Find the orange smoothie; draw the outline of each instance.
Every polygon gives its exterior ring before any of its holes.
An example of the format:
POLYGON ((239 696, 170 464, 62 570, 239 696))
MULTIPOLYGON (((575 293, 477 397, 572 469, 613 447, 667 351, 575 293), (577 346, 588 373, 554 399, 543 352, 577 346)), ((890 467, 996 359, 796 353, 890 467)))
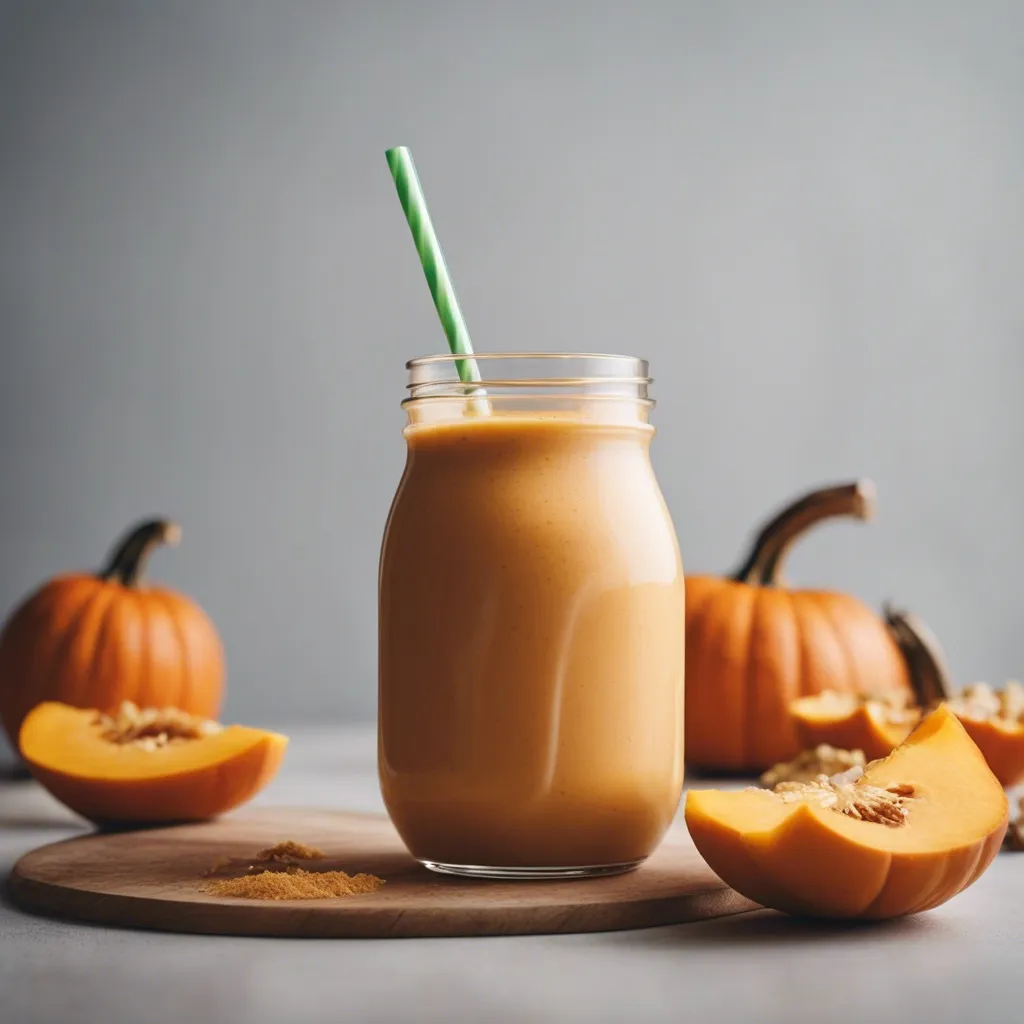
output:
POLYGON ((538 869, 538 874, 576 868, 622 870, 643 860, 657 846, 677 810, 683 775, 684 582, 676 535, 648 456, 653 431, 644 415, 607 417, 571 412, 494 411, 412 424, 405 431, 409 457, 385 530, 379 581, 379 767, 382 792, 390 817, 413 855, 436 868, 538 869))

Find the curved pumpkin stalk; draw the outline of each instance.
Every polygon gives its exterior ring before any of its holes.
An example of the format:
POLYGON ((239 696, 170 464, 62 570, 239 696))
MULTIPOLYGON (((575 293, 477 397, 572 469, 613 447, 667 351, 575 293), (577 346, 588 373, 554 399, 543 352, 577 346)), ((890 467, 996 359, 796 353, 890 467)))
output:
POLYGON ((741 566, 731 577, 735 581, 754 585, 769 586, 782 586, 782 565, 794 543, 816 525, 828 519, 843 516, 866 520, 873 518, 876 502, 876 489, 872 481, 864 479, 845 484, 827 487, 810 492, 784 508, 763 527, 756 537, 749 555, 741 566))
POLYGON ((140 523, 130 529, 116 544, 105 567, 98 573, 99 579, 116 581, 127 587, 139 587, 144 585, 144 575, 150 554, 158 545, 176 546, 181 540, 181 527, 168 520, 148 520, 140 523))
POLYGON ((883 607, 884 621, 906 661, 912 685, 918 704, 924 708, 949 699, 953 692, 950 674, 943 650, 937 638, 927 625, 915 615, 886 603, 883 607))

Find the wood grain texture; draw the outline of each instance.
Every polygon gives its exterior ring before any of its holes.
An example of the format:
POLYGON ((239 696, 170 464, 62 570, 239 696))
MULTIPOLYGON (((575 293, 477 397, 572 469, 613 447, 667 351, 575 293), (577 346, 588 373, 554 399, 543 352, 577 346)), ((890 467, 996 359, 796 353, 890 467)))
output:
POLYGON ((92 834, 43 847, 21 857, 8 880, 11 899, 24 910, 112 925, 189 933, 292 937, 410 937, 567 933, 621 930, 695 921, 752 910, 755 905, 724 885, 702 861, 685 832, 674 829, 653 856, 636 871, 620 876, 583 881, 499 882, 455 879, 432 874, 410 857, 388 820, 382 816, 295 809, 262 809, 242 813, 214 822, 125 833, 92 834), (260 849, 289 838, 321 848, 328 857, 319 867, 371 873, 384 877, 386 885, 375 893, 335 900, 263 901, 216 897, 201 891, 212 867, 224 858, 244 862, 260 849))

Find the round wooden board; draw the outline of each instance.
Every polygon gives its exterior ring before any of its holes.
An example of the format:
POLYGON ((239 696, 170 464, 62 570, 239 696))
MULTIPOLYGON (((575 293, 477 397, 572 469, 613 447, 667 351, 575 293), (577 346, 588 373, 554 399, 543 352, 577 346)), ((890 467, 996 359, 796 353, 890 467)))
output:
POLYGON ((701 920, 755 909, 755 905, 724 885, 702 861, 684 830, 674 830, 650 859, 635 872, 595 880, 515 882, 465 880, 436 875, 423 868, 409 855, 386 817, 314 810, 260 809, 212 822, 122 833, 93 834, 42 847, 20 858, 13 870, 8 885, 12 901, 26 910, 112 925, 191 933, 303 937, 414 937, 611 931, 701 920), (320 866, 380 875, 387 883, 375 893, 333 900, 267 901, 217 897, 202 892, 212 866, 228 858, 243 863, 259 850, 289 838, 320 848, 328 857, 320 866))

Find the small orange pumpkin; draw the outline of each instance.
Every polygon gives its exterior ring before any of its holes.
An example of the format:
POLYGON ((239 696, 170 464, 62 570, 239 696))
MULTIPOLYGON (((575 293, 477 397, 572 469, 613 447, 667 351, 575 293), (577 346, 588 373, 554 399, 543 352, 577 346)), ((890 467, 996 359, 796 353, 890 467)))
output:
POLYGON ((792 544, 812 527, 826 519, 843 515, 868 520, 874 512, 874 487, 868 480, 813 491, 782 510, 761 530, 745 563, 731 577, 693 576, 686 579, 685 753, 688 765, 706 770, 756 772, 797 755, 800 747, 790 707, 794 699, 826 690, 864 694, 913 689, 908 665, 887 624, 856 597, 828 590, 787 590, 781 576, 782 564, 792 544))
POLYGON ((146 586, 142 576, 150 553, 158 544, 175 545, 180 538, 179 526, 164 520, 144 521, 126 533, 114 549, 105 568, 97 574, 65 574, 46 583, 12 612, 0 635, 0 717, 11 743, 16 746, 20 726, 31 708, 44 701, 58 701, 77 707, 113 712, 125 699, 145 708, 171 706, 205 718, 218 718, 224 683, 224 656, 217 630, 202 609, 186 596, 168 589, 146 586))

